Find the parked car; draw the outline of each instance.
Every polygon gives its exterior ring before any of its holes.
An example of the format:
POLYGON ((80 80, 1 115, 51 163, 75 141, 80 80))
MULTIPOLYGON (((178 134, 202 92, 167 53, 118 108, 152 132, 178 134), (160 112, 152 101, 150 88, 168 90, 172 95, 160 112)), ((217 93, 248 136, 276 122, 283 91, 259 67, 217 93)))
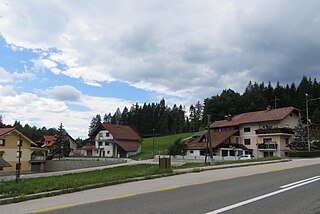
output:
POLYGON ((254 156, 252 155, 241 155, 243 156, 239 156, 239 160, 250 160, 254 158, 254 156))

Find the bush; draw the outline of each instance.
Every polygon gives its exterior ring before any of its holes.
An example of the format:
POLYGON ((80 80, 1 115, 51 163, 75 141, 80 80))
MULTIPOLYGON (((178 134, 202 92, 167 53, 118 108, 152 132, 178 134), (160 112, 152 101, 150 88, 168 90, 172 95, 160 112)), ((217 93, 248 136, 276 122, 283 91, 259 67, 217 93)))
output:
POLYGON ((317 151, 293 151, 289 152, 288 156, 291 157, 320 157, 320 152, 319 150, 317 151))

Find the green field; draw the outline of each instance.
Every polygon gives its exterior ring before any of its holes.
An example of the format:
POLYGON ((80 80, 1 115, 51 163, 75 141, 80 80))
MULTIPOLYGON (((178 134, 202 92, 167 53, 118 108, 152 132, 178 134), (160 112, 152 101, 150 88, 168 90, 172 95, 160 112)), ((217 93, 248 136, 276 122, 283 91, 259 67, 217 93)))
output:
MULTIPOLYGON (((188 137, 192 135, 192 133, 184 133, 180 134, 172 135, 160 137, 155 137, 155 154, 159 154, 159 150, 160 152, 160 154, 163 155, 167 154, 167 149, 168 151, 169 146, 173 144, 175 140, 179 139, 179 138, 183 139, 188 137)), ((141 159, 141 160, 154 158, 152 157, 153 149, 153 139, 152 137, 150 138, 145 138, 143 142, 142 143, 142 152, 139 154, 130 158, 137 160, 141 159)))

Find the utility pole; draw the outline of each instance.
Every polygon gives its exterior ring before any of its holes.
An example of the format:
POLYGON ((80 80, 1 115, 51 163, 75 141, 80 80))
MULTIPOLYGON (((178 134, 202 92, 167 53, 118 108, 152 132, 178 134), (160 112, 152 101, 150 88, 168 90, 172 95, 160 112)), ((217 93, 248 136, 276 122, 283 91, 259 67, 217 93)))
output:
POLYGON ((21 153, 22 155, 21 148, 22 144, 21 133, 19 133, 19 140, 17 142, 18 149, 19 149, 17 154, 18 158, 18 162, 16 166, 16 183, 19 183, 20 179, 21 165, 21 153))
POLYGON ((212 144, 211 140, 210 127, 210 123, 211 115, 207 115, 208 119, 208 139, 209 147, 210 161, 212 162, 213 157, 212 144))
POLYGON ((155 155, 155 128, 153 128, 153 151, 152 155, 153 153, 153 159, 155 155))

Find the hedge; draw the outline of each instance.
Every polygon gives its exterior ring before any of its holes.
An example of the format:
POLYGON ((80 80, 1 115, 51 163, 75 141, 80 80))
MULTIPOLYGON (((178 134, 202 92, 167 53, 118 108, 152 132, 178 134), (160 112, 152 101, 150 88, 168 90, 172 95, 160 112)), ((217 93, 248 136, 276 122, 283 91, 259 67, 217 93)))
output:
POLYGON ((288 155, 290 157, 320 157, 320 150, 316 150, 318 151, 290 151, 288 155))

